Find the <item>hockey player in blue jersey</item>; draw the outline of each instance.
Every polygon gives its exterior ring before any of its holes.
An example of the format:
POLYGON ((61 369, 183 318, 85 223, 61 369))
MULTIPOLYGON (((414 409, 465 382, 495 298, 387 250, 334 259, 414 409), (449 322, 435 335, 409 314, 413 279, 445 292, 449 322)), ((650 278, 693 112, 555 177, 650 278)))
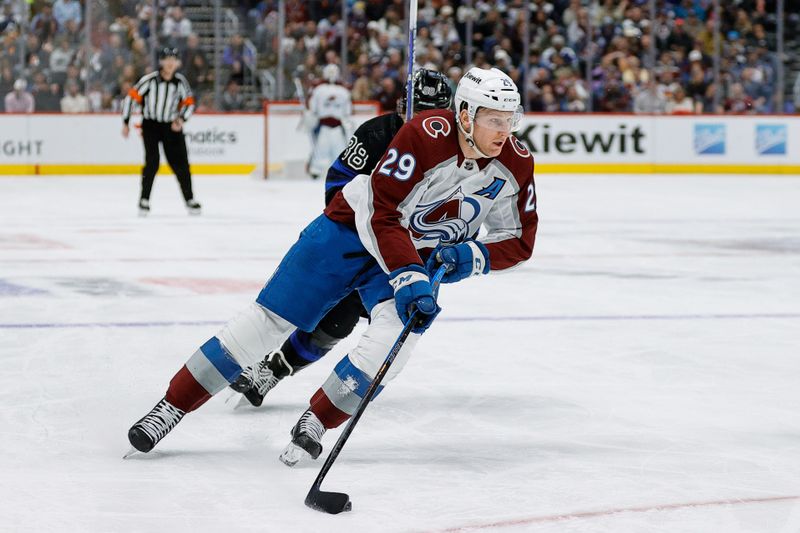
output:
MULTIPOLYGON (((361 316, 367 316, 357 292, 353 291, 330 310, 312 332, 295 330, 280 348, 255 365, 247 368, 230 387, 236 391, 242 393, 253 406, 261 406, 265 395, 283 378, 291 375, 321 358, 352 332, 361 316)), ((397 113, 389 113, 371 119, 363 123, 349 140, 347 147, 338 157, 328 171, 326 180, 325 201, 327 206, 338 191, 359 174, 371 172, 380 160, 397 132, 405 121, 405 96, 398 103, 397 113)), ((413 89, 413 102, 414 112, 436 109, 447 109, 451 106, 452 94, 446 76, 436 71, 421 69, 414 74, 413 89)))

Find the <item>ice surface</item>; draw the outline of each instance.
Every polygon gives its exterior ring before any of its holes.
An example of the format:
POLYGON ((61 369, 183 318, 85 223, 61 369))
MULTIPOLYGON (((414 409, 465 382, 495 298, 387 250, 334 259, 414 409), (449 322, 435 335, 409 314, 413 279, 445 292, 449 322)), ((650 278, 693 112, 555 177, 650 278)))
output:
MULTIPOLYGON (((173 373, 222 323, 253 299, 299 231, 323 207, 321 182, 264 182, 249 178, 196 178, 194 188, 206 212, 199 218, 186 216, 173 178, 157 178, 150 218, 136 218, 136 178, 0 178, 0 531, 169 532, 262 531, 357 532, 506 531, 567 532, 798 532, 800 523, 800 179, 788 177, 558 176, 537 177, 541 221, 534 259, 514 272, 443 287, 442 313, 403 372, 367 411, 322 488, 350 493, 354 511, 335 517, 308 510, 302 501, 321 464, 290 470, 276 459, 310 396, 355 338, 348 339, 323 361, 278 386, 261 409, 232 409, 225 392, 188 417, 152 453, 124 461, 127 428, 161 398, 173 373)), ((325 437, 326 455, 339 431, 325 437)))

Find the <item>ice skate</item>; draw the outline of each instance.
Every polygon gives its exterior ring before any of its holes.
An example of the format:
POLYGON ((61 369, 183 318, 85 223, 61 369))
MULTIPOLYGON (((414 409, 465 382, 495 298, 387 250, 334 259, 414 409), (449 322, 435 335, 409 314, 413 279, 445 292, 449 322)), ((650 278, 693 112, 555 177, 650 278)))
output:
POLYGON ((194 199, 186 200, 186 206, 187 210, 190 215, 200 215, 202 211, 201 210, 201 204, 194 199))
POLYGON ((150 210, 150 206, 149 199, 142 198, 139 202, 139 216, 141 217, 145 217, 149 214, 150 210))
POLYGON ((280 455, 279 460, 288 466, 293 467, 300 461, 304 459, 317 459, 322 451, 321 438, 327 430, 322 423, 310 409, 304 412, 300 419, 290 432, 292 439, 280 455))
POLYGON ((185 411, 179 409, 168 402, 164 398, 146 415, 132 426, 127 434, 131 445, 140 452, 147 453, 174 428, 177 424, 185 415, 185 411))
MULTIPOLYGON (((278 350, 252 367, 248 367, 230 386, 234 390, 242 393, 248 402, 255 407, 261 406, 265 395, 277 385, 280 380, 292 373, 292 368, 286 361, 282 352, 278 350)), ((240 399, 238 406, 242 404, 240 399)))

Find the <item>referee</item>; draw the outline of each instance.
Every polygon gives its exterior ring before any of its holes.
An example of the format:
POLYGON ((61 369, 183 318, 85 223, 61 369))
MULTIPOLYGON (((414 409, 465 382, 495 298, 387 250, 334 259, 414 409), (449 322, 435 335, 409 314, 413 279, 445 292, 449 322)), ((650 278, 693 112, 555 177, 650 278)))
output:
POLYGON ((189 214, 197 215, 201 214, 201 206, 193 197, 190 169, 185 141, 182 129, 184 123, 193 113, 195 106, 191 89, 185 77, 176 71, 180 66, 177 48, 163 48, 159 53, 159 70, 143 76, 123 100, 122 115, 124 123, 122 134, 126 139, 129 134, 129 122, 134 100, 141 106, 143 115, 142 132, 145 151, 145 164, 142 170, 141 191, 139 206, 140 216, 146 216, 150 209, 150 196, 154 180, 159 167, 159 143, 161 143, 168 163, 177 177, 189 214))

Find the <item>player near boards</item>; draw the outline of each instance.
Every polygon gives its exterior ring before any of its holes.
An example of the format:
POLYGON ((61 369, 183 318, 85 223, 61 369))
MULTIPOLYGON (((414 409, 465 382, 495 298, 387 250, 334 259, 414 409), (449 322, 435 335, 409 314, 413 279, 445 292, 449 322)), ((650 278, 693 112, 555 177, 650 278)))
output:
POLYGON ((339 426, 350 417, 413 311, 419 319, 386 375, 387 383, 401 371, 419 338, 440 312, 431 284, 429 273, 445 263, 452 268, 442 281, 447 284, 513 267, 531 258, 538 223, 532 155, 511 133, 517 129, 521 118, 520 95, 512 80, 500 70, 472 68, 461 78, 455 93, 455 110, 424 111, 402 126, 370 175, 360 174, 337 193, 324 212, 306 227, 255 300, 196 351, 170 381, 165 397, 129 430, 129 440, 136 450, 148 452, 185 416, 234 381, 243 371, 282 343, 292 330, 313 331, 325 314, 355 288, 372 319, 357 344, 338 364, 310 400, 310 405, 292 429, 291 440, 279 458, 290 467, 305 457, 317 458, 322 450, 321 440, 326 430, 339 426))
POLYGON ((164 154, 179 183, 186 207, 190 214, 196 215, 201 213, 201 205, 193 198, 192 183, 188 155, 182 126, 191 116, 195 108, 195 101, 190 87, 185 77, 177 71, 180 66, 179 53, 176 48, 163 48, 159 53, 159 70, 147 74, 140 79, 124 99, 122 107, 123 128, 122 133, 126 139, 129 134, 129 123, 134 101, 141 107, 143 118, 141 126, 145 153, 145 163, 142 169, 141 188, 139 204, 139 212, 142 217, 150 212, 150 197, 154 180, 160 164, 159 144, 163 145, 164 154))
POLYGON ((340 78, 340 68, 334 64, 329 64, 322 68, 322 76, 325 81, 313 89, 308 100, 308 109, 305 121, 310 130, 312 141, 312 150, 308 165, 308 172, 315 180, 324 173, 346 146, 348 137, 346 125, 352 114, 352 100, 350 92, 343 86, 339 84, 340 78))
MULTIPOLYGON (((246 368, 230 387, 242 393, 253 406, 261 406, 265 395, 283 378, 292 375, 323 357, 340 341, 345 338, 353 331, 361 316, 367 316, 358 293, 354 290, 335 305, 320 321, 316 328, 310 332, 295 330, 280 348, 271 353, 256 365, 246 368)), ((370 119, 359 126, 350 139, 347 146, 328 170, 325 188, 325 205, 329 204, 338 191, 360 174, 371 173, 386 151, 390 143, 405 121, 406 94, 398 102, 397 112, 384 114, 370 119)), ((452 94, 447 77, 436 71, 421 69, 415 72, 413 79, 413 112, 449 108, 452 102, 452 94)))

